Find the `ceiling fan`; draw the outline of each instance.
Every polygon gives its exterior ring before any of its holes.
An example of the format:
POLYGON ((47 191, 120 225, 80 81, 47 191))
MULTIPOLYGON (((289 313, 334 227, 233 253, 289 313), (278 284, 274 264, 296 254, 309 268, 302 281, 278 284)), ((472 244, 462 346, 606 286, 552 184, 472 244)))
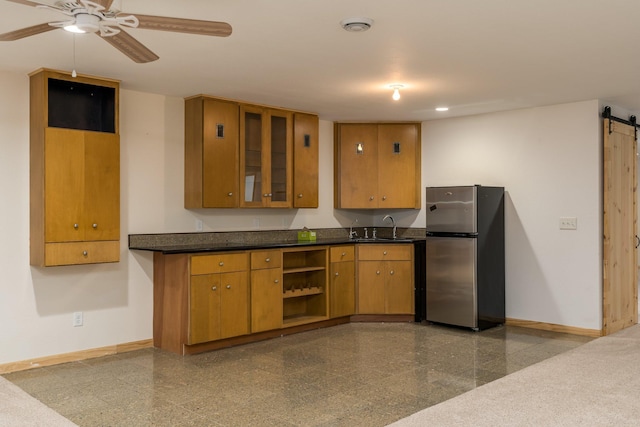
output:
POLYGON ((137 63, 145 63, 157 60, 158 56, 129 34, 124 31, 124 27, 187 33, 203 35, 225 37, 231 35, 232 29, 228 23, 223 22, 199 20, 125 13, 111 7, 114 0, 94 0, 58 1, 53 5, 34 0, 6 0, 16 3, 56 11, 69 17, 64 21, 45 23, 9 32, 0 35, 0 41, 13 41, 59 28, 63 28, 69 31, 84 33, 90 32, 95 33, 137 63))

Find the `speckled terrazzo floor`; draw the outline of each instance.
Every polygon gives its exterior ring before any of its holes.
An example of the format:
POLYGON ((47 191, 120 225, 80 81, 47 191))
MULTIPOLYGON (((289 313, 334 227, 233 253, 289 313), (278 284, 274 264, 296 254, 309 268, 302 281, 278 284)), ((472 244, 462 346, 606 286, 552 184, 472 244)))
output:
POLYGON ((8 374, 4 377, 80 426, 382 426, 533 364, 588 342, 591 338, 512 327, 500 327, 478 332, 433 325, 396 323, 352 323, 193 356, 182 357, 158 350, 150 349, 8 374))

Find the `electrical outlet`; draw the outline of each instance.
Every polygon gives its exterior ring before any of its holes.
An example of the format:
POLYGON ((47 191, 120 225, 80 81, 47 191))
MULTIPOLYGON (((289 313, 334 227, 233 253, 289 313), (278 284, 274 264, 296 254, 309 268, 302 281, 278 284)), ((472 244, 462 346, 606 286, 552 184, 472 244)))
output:
POLYGON ((196 231, 203 231, 203 224, 202 220, 198 219, 196 219, 195 224, 196 231))
POLYGON ((560 217, 559 224, 561 230, 577 230, 577 218, 575 217, 560 217))
POLYGON ((83 326, 83 313, 81 312, 74 312, 73 315, 73 326, 76 327, 83 326))

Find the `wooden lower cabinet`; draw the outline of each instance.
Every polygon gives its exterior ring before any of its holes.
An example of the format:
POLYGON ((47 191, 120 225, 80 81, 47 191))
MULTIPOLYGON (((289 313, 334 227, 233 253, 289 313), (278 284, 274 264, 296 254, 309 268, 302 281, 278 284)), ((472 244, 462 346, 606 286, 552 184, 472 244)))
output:
POLYGON ((357 273, 358 293, 358 314, 414 314, 414 290, 413 245, 394 244, 390 245, 373 244, 371 245, 359 245, 358 250, 358 269, 357 273))
POLYGON ((190 259, 191 274, 189 286, 188 341, 189 345, 247 334, 250 332, 249 323, 249 301, 248 262, 246 253, 232 254, 193 255, 190 259))
POLYGON ((348 316, 360 314, 414 314, 413 244, 363 244, 363 245, 315 246, 235 252, 213 252, 190 254, 154 254, 154 306, 153 335, 155 347, 180 354, 189 354, 236 343, 252 341, 252 333, 259 339, 279 333, 279 329, 313 328, 319 321, 334 324, 349 322, 348 316))
POLYGON ((282 289, 282 255, 280 250, 266 250, 264 251, 255 251, 251 253, 251 333, 260 332, 282 328, 283 314, 282 289))
POLYGON ((282 328, 283 311, 282 306, 282 270, 278 268, 251 271, 251 332, 258 332, 282 328))
POLYGON ((250 330, 249 325, 249 298, 248 275, 245 271, 227 273, 192 276, 190 285, 189 330, 189 337, 188 344, 194 344, 248 334, 250 330))
POLYGON ((330 308, 330 318, 349 316, 355 314, 355 246, 339 246, 330 248, 330 263, 329 286, 330 308))

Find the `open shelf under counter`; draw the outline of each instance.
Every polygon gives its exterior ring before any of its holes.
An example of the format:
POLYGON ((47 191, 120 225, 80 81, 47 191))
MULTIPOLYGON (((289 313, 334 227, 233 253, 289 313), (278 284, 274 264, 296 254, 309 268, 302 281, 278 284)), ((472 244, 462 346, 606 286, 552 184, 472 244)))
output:
POLYGON ((307 324, 329 319, 328 316, 299 315, 295 316, 288 316, 284 317, 283 322, 283 327, 289 327, 307 324))
POLYGON ((324 293, 324 287, 309 287, 307 288, 299 288, 288 290, 283 291, 283 299, 301 297, 320 294, 324 293))
POLYGON ((283 274, 291 274, 309 272, 326 270, 325 266, 306 266, 308 267, 303 267, 287 268, 283 269, 283 274))

